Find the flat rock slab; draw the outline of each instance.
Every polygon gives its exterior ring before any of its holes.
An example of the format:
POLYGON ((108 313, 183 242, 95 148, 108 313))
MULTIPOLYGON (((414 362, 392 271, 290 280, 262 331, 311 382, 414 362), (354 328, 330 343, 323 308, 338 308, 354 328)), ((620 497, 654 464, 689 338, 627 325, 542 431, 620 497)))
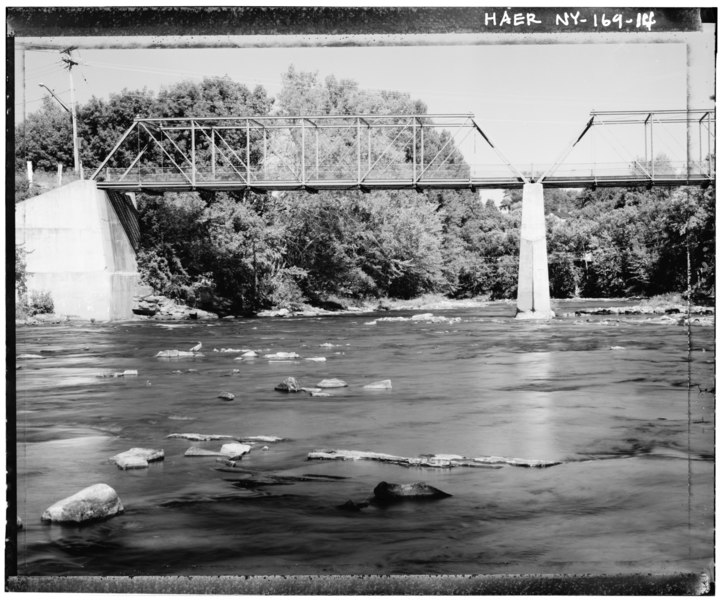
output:
POLYGON ((164 453, 163 449, 131 448, 131 449, 111 457, 110 461, 114 462, 119 468, 124 470, 128 469, 143 468, 147 468, 150 462, 164 460, 164 453))
POLYGON ((308 361, 319 362, 324 362, 326 361, 326 357, 309 357, 304 360, 308 361))
POLYGON ((317 387, 322 388, 340 388, 349 386, 345 381, 334 378, 329 379, 324 379, 317 383, 317 387))
POLYGON ((249 442, 252 443, 259 442, 270 443, 274 443, 284 441, 286 439, 278 436, 257 435, 253 436, 242 437, 239 441, 245 443, 249 442))
POLYGON ((227 439, 235 440, 238 437, 229 435, 215 434, 184 433, 172 433, 168 435, 167 434, 166 438, 179 438, 186 439, 192 441, 211 441, 227 439))
POLYGON ((58 501, 43 512, 40 520, 61 523, 65 522, 76 523, 82 523, 107 518, 123 512, 124 508, 120 499, 114 489, 102 482, 85 488, 73 495, 58 501))
POLYGON ((203 357, 204 355, 199 352, 182 351, 175 349, 170 350, 163 350, 158 352, 154 357, 163 358, 173 358, 196 357, 203 357))
POLYGON ((494 456, 470 458, 459 455, 445 454, 424 454, 417 457, 405 457, 373 452, 348 450, 337 450, 321 449, 312 451, 308 455, 308 460, 369 460, 406 466, 442 468, 464 467, 481 468, 500 468, 505 465, 530 468, 544 468, 561 464, 561 461, 550 461, 494 456))
POLYGON ((218 395, 218 398, 227 401, 231 401, 235 399, 235 395, 229 392, 223 392, 218 395))
POLYGON ((374 488, 374 501, 381 504, 391 503, 410 500, 432 500, 450 497, 451 495, 427 484, 424 482, 420 482, 401 484, 382 482, 374 488))
POLYGON ((392 384, 391 380, 382 380, 367 384, 363 386, 364 389, 373 390, 385 390, 392 389, 392 384))

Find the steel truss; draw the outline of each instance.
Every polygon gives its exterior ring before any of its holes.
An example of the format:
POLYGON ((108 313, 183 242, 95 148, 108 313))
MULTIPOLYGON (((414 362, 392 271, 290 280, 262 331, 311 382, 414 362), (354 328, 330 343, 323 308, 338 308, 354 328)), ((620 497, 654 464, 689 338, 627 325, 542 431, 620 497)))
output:
POLYGON ((496 187, 514 183, 521 185, 526 180, 492 143, 470 115, 355 115, 347 116, 246 117, 136 119, 92 176, 101 188, 132 190, 249 190, 260 192, 271 190, 331 190, 414 189, 496 187), (494 151, 504 168, 481 176, 473 175, 458 146, 471 136, 477 136, 494 151))
POLYGON ((639 185, 652 186, 708 185, 715 180, 715 109, 692 109, 687 110, 629 111, 593 111, 589 120, 581 133, 546 171, 535 181, 549 187, 582 187, 639 185), (565 164, 566 160, 583 139, 596 133, 600 133, 606 145, 615 149, 624 161, 619 163, 593 164, 565 164), (683 155, 682 160, 659 159, 658 147, 654 147, 654 131, 663 133, 675 144, 673 156, 683 155), (623 130, 623 139, 619 139, 614 133, 623 130), (643 147, 638 143, 642 135, 643 147))
POLYGON ((525 183, 541 183, 547 187, 579 187, 645 185, 707 185, 715 179, 715 110, 682 111, 595 111, 581 133, 549 167, 532 171, 514 166, 492 142, 471 114, 445 115, 384 115, 164 118, 136 118, 92 176, 100 188, 129 191, 248 190, 261 193, 272 190, 301 190, 313 193, 320 190, 439 189, 521 188, 525 183), (566 164, 566 160, 590 133, 601 132, 610 146, 620 145, 621 162, 566 164), (680 144, 684 157, 681 161, 657 160, 654 134, 683 124, 682 131, 671 138, 683 138, 680 144), (471 169, 462 151, 470 142, 483 144, 496 157, 497 165, 471 169), (615 145, 612 131, 619 126, 634 133, 615 145), (643 135, 643 151, 639 151, 638 141, 643 135))

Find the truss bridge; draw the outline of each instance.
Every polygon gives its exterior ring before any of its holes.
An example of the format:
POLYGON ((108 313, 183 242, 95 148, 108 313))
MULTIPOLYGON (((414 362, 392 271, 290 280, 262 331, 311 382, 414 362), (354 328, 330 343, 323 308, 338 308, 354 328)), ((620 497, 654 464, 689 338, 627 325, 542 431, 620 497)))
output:
POLYGON ((317 192, 321 190, 428 189, 519 189, 528 183, 541 183, 546 187, 709 185, 715 178, 715 112, 711 110, 594 112, 576 137, 553 164, 528 166, 512 164, 471 114, 437 115, 387 115, 137 118, 92 176, 100 189, 149 192, 247 190, 261 193, 274 190, 317 192))

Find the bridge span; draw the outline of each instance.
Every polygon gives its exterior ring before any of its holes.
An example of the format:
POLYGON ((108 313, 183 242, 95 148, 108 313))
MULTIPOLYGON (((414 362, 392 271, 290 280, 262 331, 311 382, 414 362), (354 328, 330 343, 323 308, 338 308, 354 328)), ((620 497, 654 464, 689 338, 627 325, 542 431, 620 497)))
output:
POLYGON ((430 114, 151 118, 137 118, 92 176, 101 190, 162 192, 171 191, 297 191, 316 193, 322 190, 413 190, 420 192, 437 189, 523 189, 517 308, 517 318, 551 318, 543 192, 543 188, 710 185, 715 180, 715 110, 621 111, 594 111, 578 135, 550 166, 520 167, 509 161, 471 114, 435 115, 430 114), (474 162, 481 146, 486 162, 474 162))
POLYGON ((543 187, 571 188, 605 186, 707 186, 715 181, 715 112, 711 110, 674 111, 594 112, 552 165, 517 166, 510 162, 472 115, 393 115, 137 118, 86 182, 78 181, 16 205, 16 236, 28 247, 28 270, 42 279, 43 289, 51 290, 58 310, 106 320, 128 317, 138 274, 133 246, 137 241, 137 217, 131 199, 123 192, 229 191, 318 193, 323 190, 371 190, 498 189, 523 189, 517 308, 517 318, 543 319, 552 317, 549 289, 543 187))

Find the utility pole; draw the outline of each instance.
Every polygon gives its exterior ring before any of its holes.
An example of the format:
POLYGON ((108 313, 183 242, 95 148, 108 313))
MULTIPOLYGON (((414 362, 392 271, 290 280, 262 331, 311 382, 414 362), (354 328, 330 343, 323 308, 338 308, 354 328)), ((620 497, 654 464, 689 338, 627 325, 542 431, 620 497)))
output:
POLYGON ((80 63, 72 59, 71 52, 76 48, 71 46, 62 51, 61 54, 65 55, 61 59, 65 64, 69 74, 70 85, 71 111, 73 134, 73 144, 74 170, 77 175, 80 171, 80 167, 77 130, 77 122, 74 89, 74 84, 72 74, 72 68, 80 63))

